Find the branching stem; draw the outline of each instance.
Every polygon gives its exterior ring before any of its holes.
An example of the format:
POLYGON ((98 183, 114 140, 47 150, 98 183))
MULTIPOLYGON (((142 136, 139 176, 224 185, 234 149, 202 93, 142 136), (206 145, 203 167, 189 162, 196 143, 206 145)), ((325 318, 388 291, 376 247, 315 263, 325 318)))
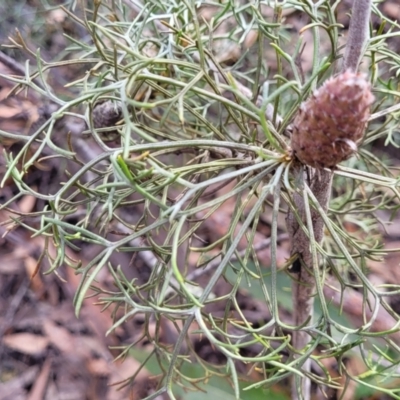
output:
MULTIPOLYGON (((296 193, 293 198, 293 203, 302 222, 308 229, 307 233, 300 225, 293 211, 289 211, 287 218, 287 225, 292 244, 291 253, 299 255, 302 266, 294 271, 293 292, 293 302, 294 322, 296 326, 312 323, 314 304, 314 298, 316 286, 316 279, 320 279, 312 271, 317 271, 318 261, 313 253, 310 240, 321 245, 323 239, 324 225, 321 215, 307 201, 306 197, 296 193), (307 226, 307 220, 312 222, 312 226, 307 226)), ((371 9, 371 0, 355 0, 353 5, 352 16, 342 67, 342 72, 348 70, 356 72, 363 52, 368 35, 368 26, 371 9)), ((315 197, 324 211, 328 208, 331 192, 333 172, 329 170, 310 170, 309 177, 309 185, 315 197)), ((310 391, 311 387, 309 379, 296 377, 293 382, 292 391, 292 400, 304 399, 309 400, 311 395, 310 391)), ((304 330, 293 331, 293 346, 298 351, 304 351, 310 340, 308 333, 304 330)), ((310 361, 306 361, 302 367, 304 373, 309 374, 311 366, 310 361)))

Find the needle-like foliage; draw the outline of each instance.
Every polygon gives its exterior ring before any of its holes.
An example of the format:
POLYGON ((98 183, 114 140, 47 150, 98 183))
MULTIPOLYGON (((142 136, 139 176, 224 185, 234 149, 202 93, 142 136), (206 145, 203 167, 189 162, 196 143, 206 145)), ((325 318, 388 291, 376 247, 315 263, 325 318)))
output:
POLYGON ((98 0, 86 9, 74 4, 63 11, 88 34, 80 39, 72 38, 65 61, 48 62, 27 47, 22 37, 13 38, 13 47, 26 51, 37 60, 34 73, 27 64, 26 76, 7 76, 15 85, 14 93, 28 88, 47 100, 51 112, 29 135, 0 131, 0 138, 20 142, 19 152, 4 151, 7 169, 1 185, 12 179, 19 191, 4 207, 26 194, 36 197, 43 206, 34 216, 18 214, 11 223, 25 226, 35 236, 43 236, 48 244, 42 256, 50 262, 49 273, 66 264, 82 276, 74 301, 77 315, 86 297, 97 293, 103 306, 125 311, 115 318, 113 329, 140 315, 145 322, 144 334, 151 343, 163 372, 158 389, 147 399, 166 393, 174 399, 173 383, 192 388, 213 373, 229 375, 239 400, 240 365, 250 366, 249 372, 257 371, 259 379, 247 387, 269 387, 285 379, 313 382, 320 390, 345 388, 352 381, 400 398, 397 382, 400 378, 399 318, 387 300, 400 292, 399 285, 375 286, 368 278, 368 260, 382 260, 384 252, 377 210, 396 216, 400 202, 398 170, 372 151, 379 141, 395 147, 400 107, 397 80, 400 69, 400 57, 391 47, 393 37, 400 41, 399 25, 383 16, 375 4, 372 8, 374 18, 367 21, 372 36, 363 44, 361 68, 375 96, 363 141, 358 142, 358 154, 329 171, 328 177, 301 164, 290 147, 292 124, 302 103, 320 86, 339 71, 344 48, 339 42, 344 29, 337 21, 338 1, 224 1, 220 2, 159 0, 98 0), (299 283, 297 267, 307 272, 313 282, 307 295, 319 304, 313 320, 287 319, 282 312, 286 295, 280 281, 286 276, 299 283), (31 168, 56 156, 66 176, 50 193, 43 193, 26 183, 31 168), (237 292, 243 288, 257 288, 267 311, 263 321, 252 321, 237 301, 237 292), (53 90, 46 78, 50 70, 68 66, 77 70, 76 79, 67 84, 76 94, 71 100, 53 90), (303 242, 295 244, 286 264, 279 261, 278 246, 283 227, 280 220, 289 212, 289 228, 298 227, 303 242), (217 214, 228 207, 231 211, 224 235, 208 243, 201 239, 208 221, 218 221, 217 214), (112 263, 113 255, 123 252, 133 254, 131 269, 140 258, 149 270, 148 276, 128 277, 126 267, 112 263), (202 361, 193 346, 194 337, 207 340, 224 361, 218 367, 202 361), (351 296, 360 295, 363 319, 355 324, 341 317, 351 296), (176 341, 165 343, 147 327, 154 322, 159 329, 164 319, 175 329, 176 341), (83 264, 75 255, 82 243, 95 244, 98 251, 91 261, 83 264), (346 368, 346 356, 359 357, 365 364, 365 373, 356 374, 346 368), (185 366, 197 359, 204 371, 204 376, 195 380, 185 374, 185 366), (309 36, 306 50, 314 52, 310 69, 301 67, 305 33, 309 36), (107 268, 114 281, 113 289, 101 287, 96 278, 107 268), (260 223, 267 214, 271 225, 270 235, 258 243, 260 223), (300 33, 295 33, 288 21, 293 12, 305 21, 300 33), (257 252, 270 245, 270 265, 260 266, 257 252), (341 381, 333 377, 323 361, 336 358, 341 381), (62 134, 71 119, 85 127, 81 131, 62 134), (333 176, 333 190, 320 199, 316 185, 330 185, 333 176), (299 329, 308 336, 302 347, 291 340, 299 329), (215 316, 212 305, 223 303, 224 313, 215 316), (222 293, 217 286, 227 280, 230 289, 222 293), (301 259, 305 239, 309 258, 301 259), (313 236, 318 228, 324 237, 313 236))

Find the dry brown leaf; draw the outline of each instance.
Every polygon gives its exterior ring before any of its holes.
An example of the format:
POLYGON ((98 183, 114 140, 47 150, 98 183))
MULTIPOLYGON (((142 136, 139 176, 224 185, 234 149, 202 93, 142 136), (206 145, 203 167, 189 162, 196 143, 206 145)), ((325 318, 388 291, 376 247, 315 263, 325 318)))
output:
MULTIPOLYGON (((34 196, 30 195, 26 195, 22 197, 18 204, 19 210, 23 213, 27 213, 32 212, 34 208, 36 203, 36 199, 34 196)), ((31 188, 34 190, 35 190, 35 188, 31 188)))
POLYGON ((64 353, 71 353, 76 351, 73 338, 72 336, 66 328, 58 326, 48 319, 43 322, 43 327, 44 331, 48 338, 51 344, 64 353))
POLYGON ((49 339, 48 338, 30 333, 17 333, 4 336, 3 341, 4 345, 12 349, 31 356, 38 356, 42 355, 45 351, 49 343, 49 339))
MULTIPOLYGON (((129 377, 133 376, 141 365, 140 363, 133 358, 127 358, 122 362, 116 365, 116 367, 111 379, 111 383, 119 382, 129 378, 129 377)), ((150 374, 144 367, 138 374, 136 379, 139 380, 148 378, 150 374)))
POLYGON ((387 15, 388 17, 396 20, 400 20, 400 4, 397 2, 388 2, 386 1, 383 5, 383 13, 387 15))
POLYGON ((256 42, 258 38, 258 31, 253 29, 249 31, 244 40, 243 45, 244 49, 248 49, 253 46, 256 42))
POLYGON ((7 275, 11 275, 16 274, 21 272, 22 268, 22 264, 20 259, 16 257, 15 256, 14 252, 13 252, 9 254, 2 254, 1 257, 0 270, 0 274, 7 275))
POLYGON ((36 269, 37 271, 37 266, 38 260, 37 260, 30 256, 27 256, 24 261, 24 263, 27 274, 31 279, 31 288, 35 293, 39 293, 43 291, 43 283, 41 274, 35 274, 36 269))
POLYGON ((99 376, 107 376, 110 374, 110 370, 109 365, 104 359, 100 358, 96 359, 89 359, 86 364, 89 372, 94 375, 99 376))
POLYGON ((47 18, 46 19, 48 24, 60 24, 64 23, 65 19, 66 19, 67 15, 62 9, 54 9, 47 14, 47 18))
POLYGON ((51 370, 51 362, 49 358, 47 358, 45 362, 40 371, 39 375, 35 381, 33 386, 28 397, 27 396, 27 400, 32 400, 43 399, 46 391, 47 385, 51 370))

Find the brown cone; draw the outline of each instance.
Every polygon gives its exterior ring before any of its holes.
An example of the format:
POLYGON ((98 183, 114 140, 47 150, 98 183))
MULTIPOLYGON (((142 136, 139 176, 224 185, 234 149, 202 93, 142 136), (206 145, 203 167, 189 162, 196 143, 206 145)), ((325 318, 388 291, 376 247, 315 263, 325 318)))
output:
POLYGON ((294 155, 303 163, 315 168, 332 168, 342 161, 350 157, 357 149, 357 145, 363 137, 370 113, 370 106, 374 99, 370 85, 363 75, 347 71, 335 77, 328 80, 306 101, 302 103, 293 123, 293 132, 291 140, 291 145, 294 155))

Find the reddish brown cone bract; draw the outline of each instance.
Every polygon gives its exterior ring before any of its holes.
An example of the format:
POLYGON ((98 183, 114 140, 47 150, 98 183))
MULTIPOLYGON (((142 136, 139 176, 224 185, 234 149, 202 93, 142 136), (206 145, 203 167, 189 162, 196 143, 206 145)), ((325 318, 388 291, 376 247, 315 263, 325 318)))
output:
POLYGON ((350 157, 357 149, 357 145, 363 137, 370 113, 370 107, 374 99, 370 85, 362 74, 347 71, 328 80, 306 101, 302 103, 293 123, 293 132, 291 140, 291 145, 294 155, 303 163, 315 168, 332 168, 342 161, 350 157))

